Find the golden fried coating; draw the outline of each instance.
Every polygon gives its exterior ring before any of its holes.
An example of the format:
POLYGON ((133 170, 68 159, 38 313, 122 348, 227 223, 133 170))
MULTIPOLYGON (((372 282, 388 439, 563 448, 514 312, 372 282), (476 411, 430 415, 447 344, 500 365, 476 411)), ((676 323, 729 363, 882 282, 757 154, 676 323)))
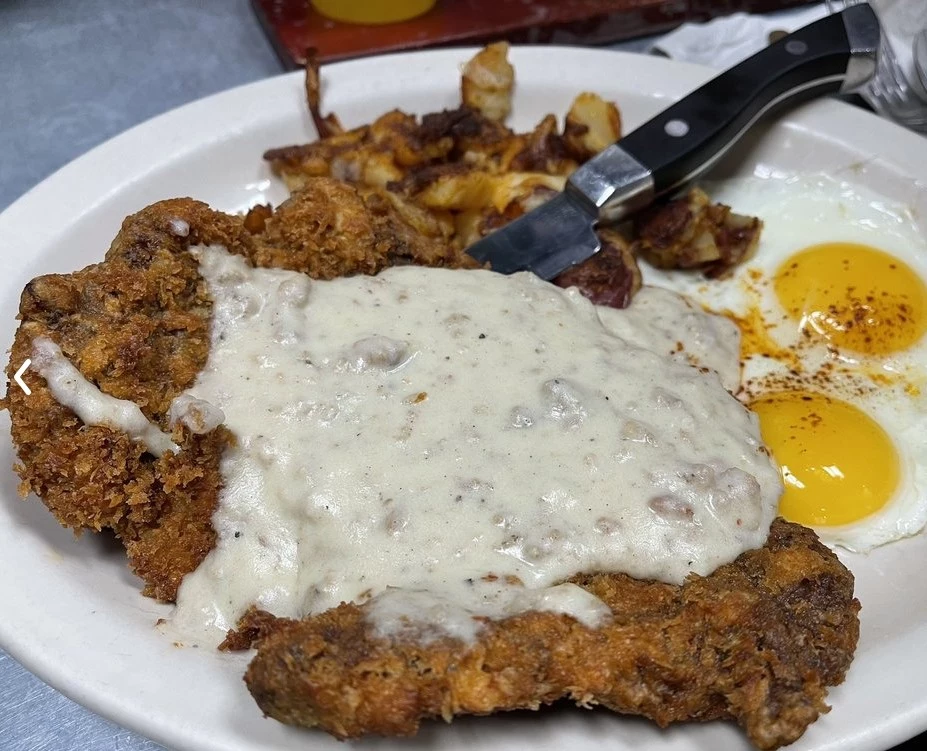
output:
POLYGON ((377 189, 352 186, 332 179, 318 178, 310 181, 264 221, 263 232, 248 255, 256 266, 282 268, 303 272, 314 278, 327 279, 358 273, 374 274, 386 267, 405 264, 451 267, 474 267, 478 265, 472 258, 446 241, 446 229, 435 218, 397 196, 377 189))
POLYGON ((738 264, 752 257, 758 245, 762 224, 761 219, 735 214, 725 204, 712 204, 707 194, 695 187, 684 197, 653 207, 635 219, 635 232, 634 251, 657 268, 688 269, 700 269, 708 278, 720 278, 727 274, 738 264))
MULTIPOLYGON (((20 300, 20 326, 16 334, 6 375, 32 354, 32 340, 39 335, 52 338, 82 374, 109 395, 134 401, 147 417, 169 431, 166 414, 171 400, 193 382, 208 356, 210 303, 193 258, 184 252, 189 243, 221 243, 240 253, 251 243, 238 220, 210 211, 205 205, 187 200, 163 201, 126 220, 103 261, 73 274, 40 276, 27 285, 20 300), (171 221, 186 221, 191 231, 185 239, 171 231, 171 221)), ((195 568, 216 542, 210 521, 220 486, 218 461, 229 435, 224 428, 202 436, 174 434, 183 451, 156 459, 122 432, 101 426, 84 426, 70 409, 60 406, 38 374, 29 373, 30 397, 18 389, 7 389, 13 440, 19 457, 20 493, 36 492, 61 523, 75 530, 112 528, 128 550, 130 566, 145 582, 145 594, 167 600, 173 599, 183 575, 195 568)))
POLYGON ((375 635, 365 619, 363 606, 347 604, 302 621, 274 620, 257 610, 245 617, 236 647, 258 636, 258 652, 245 674, 247 686, 264 713, 284 723, 322 728, 341 739, 371 734, 407 736, 416 733, 422 720, 536 707, 567 697, 582 706, 602 705, 619 712, 643 715, 663 726, 678 721, 735 719, 759 749, 774 749, 795 741, 826 707, 826 688, 842 682, 858 640, 858 603, 853 596, 853 577, 809 529, 777 519, 764 548, 746 553, 706 578, 691 576, 683 586, 636 580, 621 574, 578 575, 573 581, 604 600, 614 612, 612 624, 590 630, 566 615, 535 611, 487 624, 473 646, 444 636, 421 642, 414 633, 391 641, 375 635))
MULTIPOLYGON (((42 275, 27 285, 20 299, 20 324, 7 368, 8 379, 31 353, 34 337, 50 337, 82 374, 105 393, 135 402, 149 419, 170 433, 168 410, 172 400, 192 384, 208 358, 211 300, 188 248, 198 244, 221 244, 256 264, 299 270, 319 279, 375 272, 389 265, 409 263, 455 267, 476 265, 473 259, 443 242, 439 224, 418 218, 419 208, 402 206, 399 198, 371 189, 360 191, 331 179, 316 179, 273 212, 263 209, 244 219, 220 213, 189 199, 163 200, 126 219, 103 262, 68 275, 42 275), (405 220, 408 215, 432 235, 405 220)), ((145 581, 145 594, 171 602, 185 574, 195 569, 216 543, 211 521, 220 488, 219 457, 232 437, 224 427, 198 437, 176 428, 174 437, 183 450, 156 458, 120 431, 103 426, 88 426, 54 399, 43 379, 31 371, 27 376, 32 395, 10 388, 4 406, 9 409, 23 496, 34 491, 62 524, 76 531, 113 529, 126 548, 131 568, 145 581)))
MULTIPOLYGON (((253 611, 223 647, 241 650, 257 639, 260 649, 246 676, 249 687, 264 712, 286 723, 321 727, 341 739, 367 734, 410 735, 424 718, 486 713, 549 703, 563 697, 652 718, 661 725, 682 720, 736 719, 759 748, 775 748, 796 739, 823 710, 826 688, 843 680, 859 630, 851 575, 808 529, 777 521, 764 549, 750 552, 705 578, 692 577, 682 588, 613 574, 580 575, 572 580, 602 598, 613 611, 613 623, 594 631, 565 616, 536 611, 487 625, 475 646, 440 637, 426 643, 412 638, 389 641, 376 637, 365 622, 363 606, 348 604, 297 623, 253 611)), ((188 248, 200 244, 221 244, 257 265, 294 269, 320 279, 371 272, 403 262, 456 268, 475 265, 449 238, 451 221, 383 188, 349 185, 327 178, 306 178, 304 187, 276 210, 260 207, 242 218, 224 215, 190 199, 163 200, 126 219, 103 262, 72 274, 40 276, 25 287, 7 376, 31 354, 34 337, 49 336, 86 378, 106 393, 136 402, 148 418, 168 432, 171 400, 192 384, 208 357, 211 299, 188 248)), ((175 426, 171 435, 182 450, 156 458, 117 429, 87 425, 54 399, 42 377, 27 373, 32 396, 11 388, 3 405, 10 411, 22 493, 36 492, 61 523, 77 531, 111 528, 126 547, 130 566, 145 582, 145 595, 172 601, 185 574, 195 569, 216 543, 211 521, 221 484, 219 457, 234 438, 223 426, 201 436, 175 426)), ((605 250, 559 280, 606 304, 623 305, 641 282, 622 238, 605 234, 605 250)))

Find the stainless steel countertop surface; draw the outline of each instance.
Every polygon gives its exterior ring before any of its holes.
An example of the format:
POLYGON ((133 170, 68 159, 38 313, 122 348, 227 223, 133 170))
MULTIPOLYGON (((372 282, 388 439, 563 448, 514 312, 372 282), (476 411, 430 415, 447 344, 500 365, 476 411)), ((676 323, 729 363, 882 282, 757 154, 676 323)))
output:
MULTIPOLYGON (((282 73, 283 68, 257 22, 248 0, 1 0, 0 5, 0 79, 4 84, 0 103, 0 211, 51 173, 86 151, 134 125, 190 101, 242 84, 282 73)), ((0 748, 6 751, 160 751, 163 747, 88 711, 40 681, 0 649, 0 748)), ((644 49, 644 39, 614 46, 626 50, 644 49)))
MULTIPOLYGON (((59 168, 91 148, 141 122, 190 101, 239 85, 282 73, 283 68, 255 18, 248 0, 1 0, 0 5, 0 155, 0 210, 59 168)), ((11 751, 156 751, 164 747, 102 719, 41 682, 0 649, 0 750, 11 751)))

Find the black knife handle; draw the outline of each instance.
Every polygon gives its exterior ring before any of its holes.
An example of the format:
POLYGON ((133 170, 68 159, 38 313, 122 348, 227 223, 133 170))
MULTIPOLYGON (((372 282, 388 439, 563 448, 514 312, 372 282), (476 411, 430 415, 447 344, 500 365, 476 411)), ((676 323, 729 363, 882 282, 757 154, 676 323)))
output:
POLYGON ((824 94, 853 88, 866 82, 875 71, 875 53, 880 41, 879 24, 870 6, 864 3, 829 16, 796 31, 721 74, 635 130, 575 172, 568 188, 583 196, 597 208, 602 222, 615 221, 654 198, 684 185, 716 162, 758 118, 781 107, 824 94))
MULTIPOLYGON (((715 78, 621 140, 620 147, 649 169, 653 177, 655 194, 664 193, 687 181, 691 175, 731 142, 758 117, 780 104, 791 104, 827 93, 837 93, 843 86, 853 53, 843 14, 833 14, 794 32, 715 78)), ((864 12, 872 13, 870 6, 857 6, 864 12)))

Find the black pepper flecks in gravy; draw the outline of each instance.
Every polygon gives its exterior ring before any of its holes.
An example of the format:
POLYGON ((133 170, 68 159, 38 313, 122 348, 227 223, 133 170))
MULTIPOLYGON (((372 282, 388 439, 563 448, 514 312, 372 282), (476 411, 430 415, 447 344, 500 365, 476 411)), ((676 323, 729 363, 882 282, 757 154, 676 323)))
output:
POLYGON ((611 615, 602 601, 563 580, 580 571, 605 570, 680 584, 690 572, 704 574, 765 541, 781 489, 778 471, 762 448, 755 418, 727 392, 716 372, 737 383, 736 339, 721 320, 699 311, 674 293, 644 288, 628 310, 597 309, 575 290, 562 290, 531 275, 405 267, 324 282, 284 270, 254 269, 219 246, 193 249, 215 302, 209 360, 193 387, 176 400, 170 416, 204 432, 223 420, 239 439, 221 460, 224 486, 213 522, 219 537, 216 547, 180 588, 173 629, 216 644, 250 604, 282 616, 297 617, 322 611, 344 601, 373 599, 367 616, 384 636, 416 624, 470 640, 480 627, 473 614, 496 618, 535 608, 567 613, 594 627, 611 615))

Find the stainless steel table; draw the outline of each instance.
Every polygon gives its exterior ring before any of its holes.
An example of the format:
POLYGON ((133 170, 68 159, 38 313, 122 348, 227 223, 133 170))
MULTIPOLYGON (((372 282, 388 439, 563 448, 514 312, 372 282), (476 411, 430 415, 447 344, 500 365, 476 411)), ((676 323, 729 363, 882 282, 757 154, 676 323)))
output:
MULTIPOLYGON (((247 0, 1 0, 0 5, 0 139, 0 211, 41 180, 87 150, 134 125, 190 101, 238 85, 281 73, 282 67, 255 18, 247 0)), ((77 705, 33 676, 0 650, 0 748, 9 751, 154 751, 163 747, 120 728, 77 705)))
MULTIPOLYGON (((282 68, 252 13, 248 0, 1 0, 0 5, 0 79, 4 85, 0 103, 0 211, 48 175, 82 153, 135 124, 187 102, 241 84, 281 73, 282 68)), ((0 747, 5 751, 157 751, 162 747, 91 713, 39 681, 0 649, 0 747)), ((644 49, 646 39, 615 46, 627 50, 644 49)))

